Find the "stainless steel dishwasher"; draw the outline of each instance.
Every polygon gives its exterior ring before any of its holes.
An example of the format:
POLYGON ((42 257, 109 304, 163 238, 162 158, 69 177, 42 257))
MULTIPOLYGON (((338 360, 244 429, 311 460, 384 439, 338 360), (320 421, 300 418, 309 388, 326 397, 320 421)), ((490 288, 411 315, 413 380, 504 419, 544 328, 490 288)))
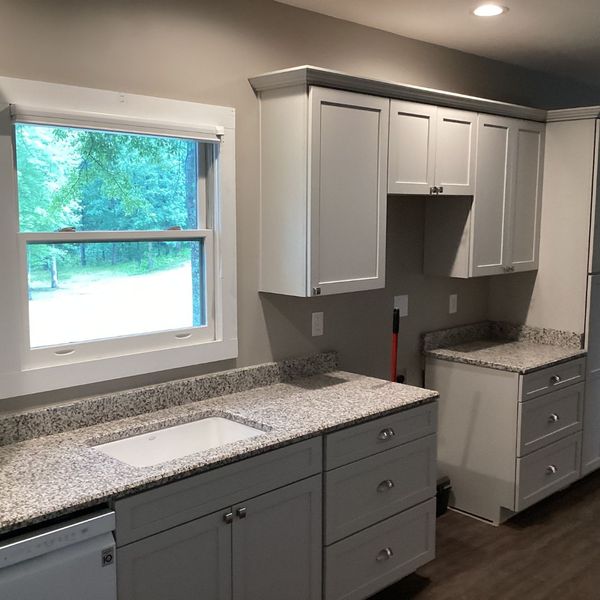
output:
POLYGON ((113 533, 115 526, 115 517, 113 511, 104 511, 97 514, 74 520, 36 532, 16 537, 0 543, 0 599, 7 600, 116 600, 116 588, 115 545, 113 533))

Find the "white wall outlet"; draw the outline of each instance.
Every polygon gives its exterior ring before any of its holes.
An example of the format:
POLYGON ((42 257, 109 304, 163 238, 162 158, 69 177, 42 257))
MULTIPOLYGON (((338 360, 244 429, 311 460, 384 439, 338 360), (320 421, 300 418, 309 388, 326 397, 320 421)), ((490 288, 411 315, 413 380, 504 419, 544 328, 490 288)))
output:
POLYGON ((457 312, 458 304, 458 295, 456 294, 450 294, 449 297, 449 314, 453 314, 457 312))
POLYGON ((408 316, 408 295, 400 295, 394 297, 394 309, 399 309, 399 316, 404 317, 408 316))
POLYGON ((324 312, 313 312, 312 315, 312 336, 319 336, 323 335, 324 331, 324 312))

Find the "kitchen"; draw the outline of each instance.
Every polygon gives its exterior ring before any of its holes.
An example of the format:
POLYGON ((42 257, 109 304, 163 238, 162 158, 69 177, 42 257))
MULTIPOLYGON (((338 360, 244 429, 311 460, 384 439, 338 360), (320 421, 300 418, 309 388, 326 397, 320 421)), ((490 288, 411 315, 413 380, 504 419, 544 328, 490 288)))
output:
MULTIPOLYGON (((379 223, 378 256, 385 255, 385 279, 366 291, 314 295, 271 293, 259 264, 261 257, 278 258, 273 250, 261 253, 258 233, 261 226, 259 101, 256 81, 262 74, 307 63, 349 74, 324 85, 324 74, 315 86, 394 100, 416 101, 400 82, 540 109, 598 105, 598 95, 593 86, 451 50, 280 4, 266 2, 247 2, 155 4, 152 8, 118 3, 99 9, 67 2, 51 6, 41 2, 12 3, 2 25, 3 61, 0 74, 13 82, 3 81, 2 101, 16 105, 22 122, 41 119, 27 110, 42 95, 39 86, 28 91, 14 79, 78 86, 75 95, 85 88, 119 91, 127 97, 171 98, 204 105, 235 108, 235 147, 227 131, 233 127, 225 111, 219 125, 225 128, 223 156, 231 160, 227 177, 236 185, 234 215, 229 215, 237 236, 228 252, 237 252, 237 276, 231 269, 229 285, 237 286, 237 304, 226 323, 234 329, 237 351, 225 346, 218 359, 177 364, 171 352, 155 366, 132 364, 128 375, 122 360, 109 377, 98 372, 85 380, 72 369, 24 383, 7 379, 0 407, 9 416, 53 405, 52 418, 74 430, 66 407, 78 399, 110 394, 104 409, 112 420, 142 416, 144 402, 155 410, 170 409, 169 399, 126 398, 118 393, 143 386, 336 350, 340 370, 388 380, 391 315, 395 296, 408 296, 408 315, 401 318, 398 367, 407 384, 423 386, 422 333, 482 322, 510 322, 577 334, 585 333, 589 214, 593 181, 594 112, 576 119, 581 131, 574 132, 572 120, 547 125, 544 176, 558 176, 580 201, 565 215, 561 197, 547 194, 557 186, 544 184, 542 207, 558 207, 541 215, 539 269, 484 277, 451 277, 428 274, 423 259, 431 238, 431 212, 445 197, 388 195, 384 224, 379 223), (563 126, 563 136, 572 135, 578 158, 558 140, 554 156, 549 145, 563 126), (323 313, 322 335, 312 336, 313 313, 323 313), (559 174, 569 159, 583 171, 559 174), (565 221, 577 232, 572 240, 560 228, 565 221), (449 312, 449 296, 457 295, 456 312, 449 312), (6 97, 9 82, 22 98, 6 97), (359 85, 386 85, 385 92, 359 85), (557 260, 562 277, 555 277, 557 260)), ((17 435, 7 415, 5 453, 37 439, 23 430, 68 436, 39 413, 26 413, 17 435)), ((496 109, 481 112, 539 123, 546 121, 534 112, 509 116, 499 103, 496 109)), ((245 376, 262 384, 286 385, 290 378, 260 375, 260 371, 245 376)), ((300 373, 316 375, 338 368, 329 357, 325 366, 298 367, 300 373)), ((82 426, 102 428, 91 408, 75 421, 82 426)), ((33 511, 37 514, 45 503, 41 487, 33 511)), ((445 107, 443 91, 435 99, 421 102, 445 107)), ((47 484, 67 486, 69 480, 53 476, 47 484)), ((309 87, 320 72, 301 73, 309 87)), ((101 430, 80 432, 105 442, 101 430)), ((365 417, 366 406, 354 406, 357 420, 365 417)), ((108 480, 99 493, 116 493, 108 480)), ((348 218, 340 224, 353 230, 357 224, 348 218)), ((14 363, 7 343, 2 357, 14 363)), ((3 473, 14 486, 16 473, 3 473)), ((514 18, 518 7, 512 8, 505 17, 514 18)), ((189 463, 177 472, 191 474, 189 463)), ((237 393, 252 389, 246 381, 237 393)), ((81 243, 90 235, 77 231, 81 243)), ((449 240, 433 232, 440 244, 449 240)), ((204 130, 204 140, 217 134, 204 130)), ((188 233, 170 232, 171 239, 188 233)), ((373 391, 374 401, 384 402, 373 391)), ((188 396, 199 399, 197 390, 188 396)), ((441 393, 440 411, 446 394, 441 393)))

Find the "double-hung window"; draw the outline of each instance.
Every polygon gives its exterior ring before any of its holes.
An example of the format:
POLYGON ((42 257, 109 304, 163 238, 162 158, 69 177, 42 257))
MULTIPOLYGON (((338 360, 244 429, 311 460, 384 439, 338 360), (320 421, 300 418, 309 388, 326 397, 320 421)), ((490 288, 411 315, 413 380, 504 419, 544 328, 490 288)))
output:
MULTIPOLYGON (((31 108, 17 101, 4 111, 10 122, 10 141, 12 148, 13 194, 3 194, 5 220, 2 233, 16 235, 16 250, 10 270, 18 297, 0 316, 11 338, 20 346, 18 371, 4 368, 16 391, 38 391, 72 385, 232 357, 237 352, 235 330, 226 324, 229 318, 235 323, 235 294, 233 250, 232 185, 223 174, 223 165, 230 178, 232 154, 224 166, 223 147, 228 141, 225 127, 217 124, 209 126, 195 121, 162 120, 170 102, 176 117, 180 103, 188 113, 192 104, 134 96, 135 102, 156 118, 119 113, 111 104, 106 112, 80 110, 81 102, 72 102, 71 110, 56 106, 31 108), (8 233, 12 202, 13 232, 8 233), (10 314, 10 306, 18 306, 18 314, 10 314)), ((98 92, 101 102, 108 92, 98 92)))

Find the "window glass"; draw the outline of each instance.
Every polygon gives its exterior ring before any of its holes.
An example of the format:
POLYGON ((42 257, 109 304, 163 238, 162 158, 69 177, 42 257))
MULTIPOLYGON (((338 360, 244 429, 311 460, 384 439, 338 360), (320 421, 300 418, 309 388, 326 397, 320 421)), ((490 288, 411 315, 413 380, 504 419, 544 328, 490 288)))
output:
POLYGON ((174 227, 185 229, 198 228, 198 141, 184 139, 22 123, 15 123, 15 131, 20 228, 21 232, 47 232, 73 226, 77 231, 126 230, 162 230, 174 227))
POLYGON ((30 346, 34 348, 201 326, 206 325, 204 248, 203 240, 178 240, 174 241, 56 243, 27 243, 28 273, 28 299, 30 346))

